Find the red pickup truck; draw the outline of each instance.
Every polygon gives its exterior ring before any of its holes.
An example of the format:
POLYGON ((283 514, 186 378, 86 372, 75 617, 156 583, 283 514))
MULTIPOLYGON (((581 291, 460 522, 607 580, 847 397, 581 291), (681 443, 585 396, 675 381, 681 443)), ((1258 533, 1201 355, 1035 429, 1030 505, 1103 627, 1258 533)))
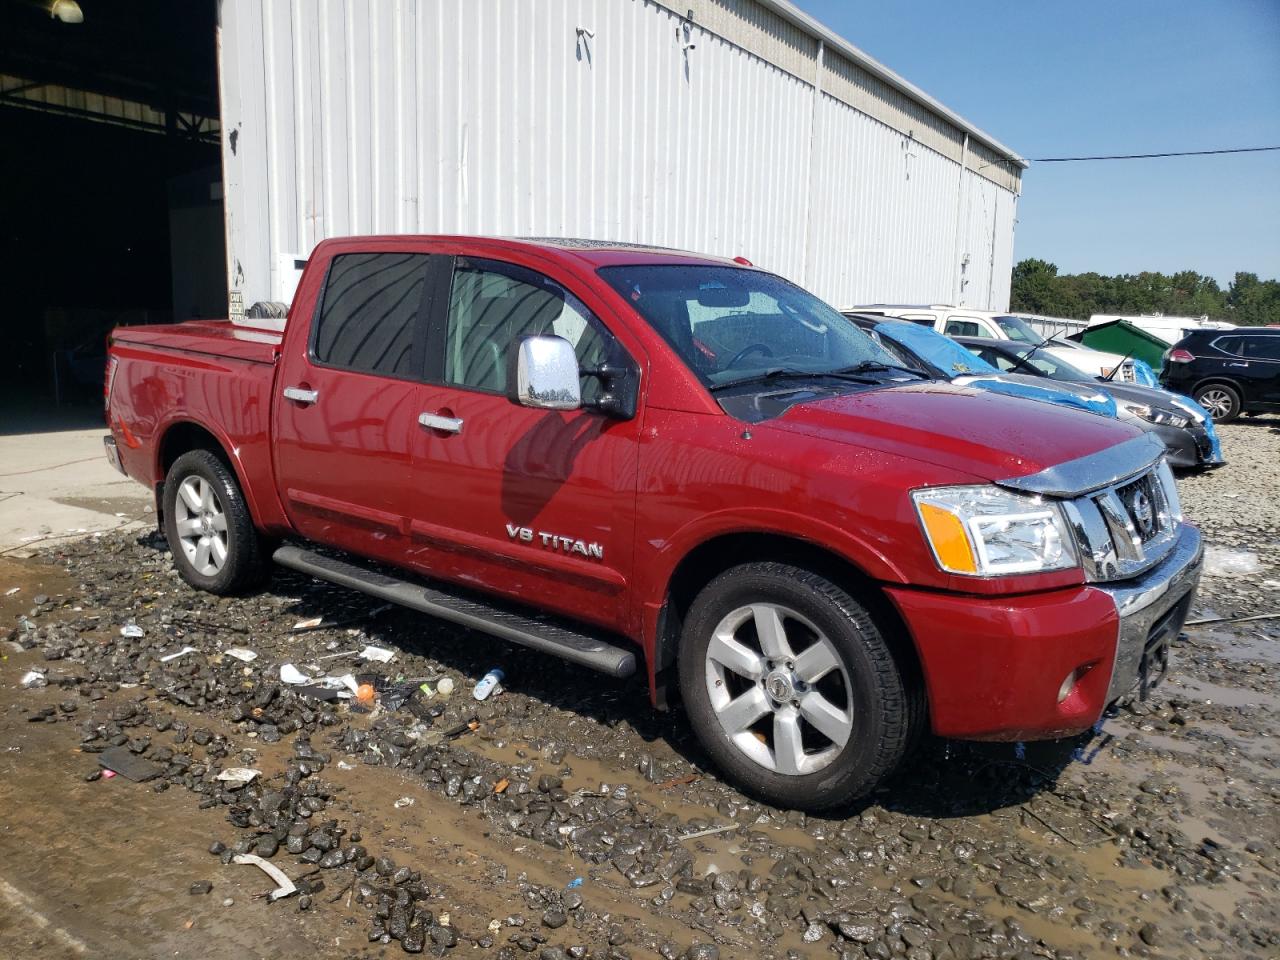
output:
POLYGON ((107 456, 153 490, 178 571, 194 587, 223 594, 250 588, 273 562, 622 677, 643 664, 655 706, 679 696, 708 753, 742 788, 776 804, 817 810, 866 794, 895 768, 918 732, 990 740, 1054 739, 1089 729, 1110 703, 1160 679, 1201 573, 1200 533, 1182 520, 1175 484, 1158 443, 1111 419, 933 381, 900 366, 871 339, 812 294, 749 264, 665 250, 582 241, 527 241, 450 237, 374 237, 323 241, 306 266, 283 334, 208 321, 115 330, 109 350, 107 456))

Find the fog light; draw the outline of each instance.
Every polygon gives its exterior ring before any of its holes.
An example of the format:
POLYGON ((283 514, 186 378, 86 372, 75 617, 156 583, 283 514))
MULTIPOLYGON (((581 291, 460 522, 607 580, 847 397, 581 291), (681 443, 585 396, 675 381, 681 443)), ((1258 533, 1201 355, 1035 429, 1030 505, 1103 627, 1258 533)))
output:
POLYGON ((1057 697, 1057 701, 1060 705, 1072 694, 1077 684, 1093 667, 1095 663, 1088 663, 1077 667, 1066 676, 1060 686, 1057 697))
POLYGON ((1078 678, 1078 671, 1073 669, 1064 679, 1059 689, 1056 701, 1061 705, 1074 689, 1078 678))

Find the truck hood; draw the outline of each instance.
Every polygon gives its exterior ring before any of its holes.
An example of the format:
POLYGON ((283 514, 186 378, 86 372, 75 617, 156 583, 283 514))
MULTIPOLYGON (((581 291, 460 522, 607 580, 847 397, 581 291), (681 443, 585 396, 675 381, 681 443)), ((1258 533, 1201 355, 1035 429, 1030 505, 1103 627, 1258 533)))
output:
POLYGON ((1063 462, 1092 454, 1139 435, 1139 431, 1118 421, 1072 409, 943 382, 925 382, 822 398, 790 407, 783 415, 767 422, 770 428, 792 431, 853 448, 876 450, 952 469, 985 481, 1001 480, 1032 474, 1063 462))

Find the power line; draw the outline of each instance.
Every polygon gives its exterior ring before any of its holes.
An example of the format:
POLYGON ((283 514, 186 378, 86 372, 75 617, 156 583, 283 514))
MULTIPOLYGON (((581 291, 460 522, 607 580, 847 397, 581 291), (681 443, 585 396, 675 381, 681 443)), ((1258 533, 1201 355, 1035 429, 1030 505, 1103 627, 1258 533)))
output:
POLYGON ((1255 147, 1157 153, 1126 155, 1083 156, 1070 157, 1030 158, 1030 162, 1044 163, 1107 160, 1137 159, 1194 156, 1230 154, 1275 151, 1280 150, 1280 146, 1255 147))

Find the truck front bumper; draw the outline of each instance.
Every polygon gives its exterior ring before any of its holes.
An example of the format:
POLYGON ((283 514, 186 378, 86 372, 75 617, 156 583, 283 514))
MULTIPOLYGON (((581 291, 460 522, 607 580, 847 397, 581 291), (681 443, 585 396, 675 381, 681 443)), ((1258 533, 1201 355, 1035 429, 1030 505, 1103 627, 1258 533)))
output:
POLYGON ((1202 546, 1198 529, 1184 524, 1174 548, 1158 566, 1130 580, 1006 598, 978 597, 896 588, 887 591, 907 624, 919 652, 929 699, 932 728, 937 735, 966 739, 1035 740, 1070 736, 1091 728, 1110 704, 1159 681, 1168 665, 1168 645, 1182 629, 1201 574, 1202 546))

